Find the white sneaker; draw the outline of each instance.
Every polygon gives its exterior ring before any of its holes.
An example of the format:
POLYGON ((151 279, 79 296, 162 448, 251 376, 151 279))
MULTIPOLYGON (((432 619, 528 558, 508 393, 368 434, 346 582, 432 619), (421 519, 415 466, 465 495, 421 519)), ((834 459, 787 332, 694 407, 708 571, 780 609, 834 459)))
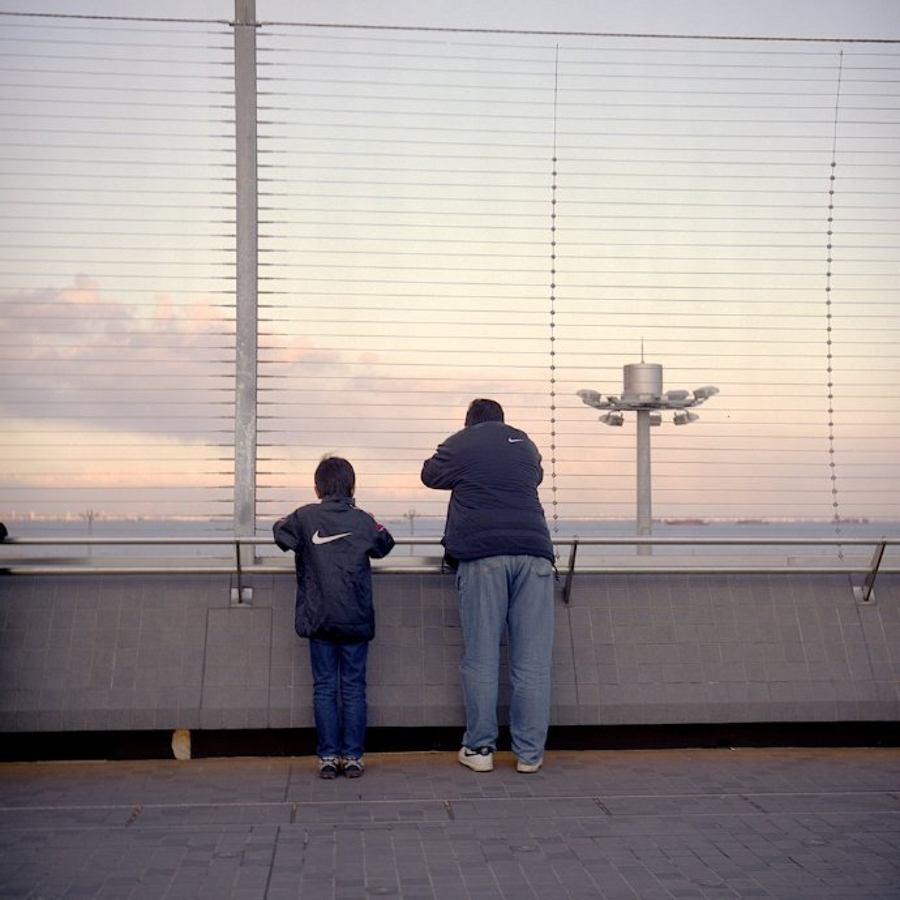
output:
POLYGON ((458 756, 458 761, 463 765, 477 772, 487 772, 493 770, 493 751, 488 747, 484 747, 473 749, 463 746, 460 750, 458 756))
POLYGON ((534 763, 527 763, 521 760, 517 760, 516 765, 516 771, 520 773, 524 773, 528 774, 537 772, 542 766, 543 762, 543 757, 534 763))

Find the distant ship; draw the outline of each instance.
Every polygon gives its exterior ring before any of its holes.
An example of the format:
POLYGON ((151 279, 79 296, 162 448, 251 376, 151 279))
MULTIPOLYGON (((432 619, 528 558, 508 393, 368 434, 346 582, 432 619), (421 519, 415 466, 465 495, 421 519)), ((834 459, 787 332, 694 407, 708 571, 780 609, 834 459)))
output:
POLYGON ((704 526, 709 524, 709 520, 698 518, 672 518, 670 519, 664 519, 663 522, 670 525, 702 525, 704 526))

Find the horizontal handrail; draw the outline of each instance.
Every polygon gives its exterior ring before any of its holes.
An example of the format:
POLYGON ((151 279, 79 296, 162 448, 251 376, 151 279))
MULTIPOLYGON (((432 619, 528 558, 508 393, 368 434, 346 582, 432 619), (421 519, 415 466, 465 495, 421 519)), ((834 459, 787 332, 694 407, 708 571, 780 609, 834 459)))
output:
MULTIPOLYGON (((832 575, 864 575, 870 571, 867 565, 780 566, 748 565, 738 566, 622 566, 618 565, 577 567, 571 575, 643 575, 647 574, 684 575, 744 574, 799 575, 827 574, 832 575)), ((107 567, 63 566, 4 567, 0 564, 0 576, 76 576, 89 575, 102 576, 125 575, 235 575, 239 572, 237 566, 168 566, 164 567, 116 566, 107 567)), ((445 575, 450 571, 436 562, 407 566, 373 565, 372 570, 374 575, 445 575)), ((243 576, 293 574, 294 568, 287 566, 242 566, 240 570, 243 576)), ((900 574, 900 567, 880 567, 879 574, 900 574)), ((566 577, 564 572, 559 577, 566 577)))
MULTIPOLYGON (((218 537, 8 537, 0 546, 0 573, 7 575, 143 575, 156 574, 237 575, 239 580, 246 576, 292 573, 294 567, 288 563, 242 564, 240 548, 250 546, 275 546, 269 536, 223 536, 218 537), (69 560, 29 563, 21 558, 4 565, 2 549, 29 546, 67 547, 142 546, 228 546, 236 549, 234 556, 211 565, 197 564, 194 559, 187 559, 183 565, 169 562, 140 565, 92 564, 90 560, 72 566, 69 560)), ((699 537, 610 536, 606 537, 557 537, 551 539, 556 548, 570 547, 573 555, 581 547, 659 546, 810 547, 875 547, 876 553, 872 563, 833 563, 825 557, 820 565, 766 565, 762 559, 718 565, 692 564, 683 557, 645 557, 641 564, 574 565, 574 555, 570 556, 566 574, 566 597, 574 575, 631 574, 865 574, 868 595, 878 572, 897 574, 900 568, 881 566, 884 549, 889 546, 900 546, 900 537, 746 537, 703 536, 699 537)), ((443 551, 439 537, 394 536, 398 546, 433 547, 436 552, 413 564, 400 565, 376 561, 372 568, 378 575, 439 574, 446 571, 439 558, 443 551)))
MULTIPOLYGON (((591 537, 552 537, 552 544, 559 546, 569 546, 577 542, 580 546, 595 545, 692 545, 781 546, 809 545, 816 546, 873 546, 877 544, 900 545, 900 536, 815 538, 809 537, 683 537, 625 536, 591 537)), ((17 545, 21 546, 126 545, 243 545, 274 546, 272 538, 257 536, 189 537, 86 537, 82 538, 62 537, 15 537, 9 536, 0 546, 17 545)), ((440 537, 394 536, 396 544, 441 547, 440 537)))

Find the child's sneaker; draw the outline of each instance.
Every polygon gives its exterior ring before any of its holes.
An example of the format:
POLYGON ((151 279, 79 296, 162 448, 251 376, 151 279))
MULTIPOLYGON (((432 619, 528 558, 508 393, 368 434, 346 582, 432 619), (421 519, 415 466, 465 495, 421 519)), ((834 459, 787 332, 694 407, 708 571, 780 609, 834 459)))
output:
POLYGON ((337 758, 333 757, 320 757, 318 763, 319 777, 328 780, 333 779, 337 776, 339 769, 339 762, 337 758))
POLYGON ((349 778, 358 778, 363 774, 364 768, 364 764, 362 758, 344 758, 342 761, 342 770, 345 776, 349 778))
POLYGON ((458 761, 463 765, 477 772, 487 772, 493 770, 493 753, 490 747, 482 747, 474 749, 463 746, 460 750, 458 756, 458 761))

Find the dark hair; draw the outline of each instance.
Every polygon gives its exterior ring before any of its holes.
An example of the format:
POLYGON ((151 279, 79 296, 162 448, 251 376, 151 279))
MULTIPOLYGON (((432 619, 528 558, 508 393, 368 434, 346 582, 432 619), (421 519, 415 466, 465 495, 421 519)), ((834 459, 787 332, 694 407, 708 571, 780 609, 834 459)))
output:
POLYGON ((484 422, 493 421, 504 422, 504 416, 503 410, 499 403, 490 399, 483 399, 479 398, 472 401, 469 406, 467 412, 465 422, 466 427, 484 422))
POLYGON ((347 497, 353 497, 355 489, 355 473, 351 464, 345 459, 335 456, 327 456, 322 458, 316 469, 314 477, 316 492, 321 499, 328 496, 347 497))

